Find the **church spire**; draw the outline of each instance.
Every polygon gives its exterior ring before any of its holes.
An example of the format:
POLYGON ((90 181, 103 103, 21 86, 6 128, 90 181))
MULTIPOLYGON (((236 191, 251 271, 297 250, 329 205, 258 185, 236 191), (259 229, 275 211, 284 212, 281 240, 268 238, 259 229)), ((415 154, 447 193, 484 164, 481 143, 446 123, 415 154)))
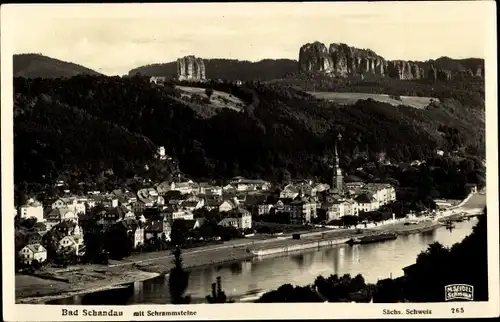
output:
POLYGON ((339 161, 338 151, 337 144, 341 139, 342 137, 343 136, 339 133, 335 142, 335 151, 334 149, 335 157, 335 167, 336 169, 340 168, 339 161))
POLYGON ((343 186, 344 188, 343 175, 340 166, 337 143, 341 140, 342 137, 343 136, 339 133, 335 142, 334 152, 335 164, 333 167, 333 177, 332 188, 338 189, 337 190, 339 194, 343 194, 343 186))

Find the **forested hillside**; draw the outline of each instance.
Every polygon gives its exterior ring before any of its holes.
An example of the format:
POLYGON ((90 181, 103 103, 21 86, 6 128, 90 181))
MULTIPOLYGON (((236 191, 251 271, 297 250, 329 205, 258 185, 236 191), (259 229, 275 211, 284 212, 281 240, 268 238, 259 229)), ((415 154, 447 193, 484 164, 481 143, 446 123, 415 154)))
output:
POLYGON ((19 54, 13 56, 13 75, 15 76, 31 78, 41 77, 46 78, 69 77, 80 75, 100 75, 100 73, 77 64, 63 61, 53 58, 41 55, 42 54, 19 54))
MULTIPOLYGON (((261 81, 281 78, 287 74, 297 69, 297 61, 288 59, 265 59, 257 62, 229 59, 204 59, 207 78, 212 79, 222 79, 232 81, 240 80, 243 81, 261 81)), ((168 63, 154 64, 143 66, 133 69, 129 73, 129 77, 138 74, 149 76, 162 76, 173 77, 177 75, 177 62, 170 62, 168 63)))
POLYGON ((396 107, 370 100, 360 101, 353 106, 343 107, 314 98, 303 91, 280 85, 253 83, 237 86, 225 83, 208 83, 203 86, 230 93, 249 103, 243 113, 225 109, 208 119, 200 118, 180 100, 176 99, 173 84, 161 89, 151 85, 146 77, 131 77, 78 76, 68 79, 15 79, 15 182, 42 181, 42 174, 52 179, 61 173, 80 171, 81 179, 111 168, 120 179, 132 176, 150 162, 157 146, 165 146, 167 154, 178 160, 181 171, 195 178, 207 177, 221 178, 239 175, 281 180, 311 177, 327 178, 335 138, 339 132, 344 137, 339 145, 342 166, 348 164, 356 157, 363 156, 375 161, 382 152, 392 161, 408 161, 435 156, 437 148, 447 151, 460 150, 464 153, 484 157, 484 107, 480 98, 474 102, 454 96, 453 87, 442 91, 440 105, 426 110, 418 110, 403 106, 396 107))

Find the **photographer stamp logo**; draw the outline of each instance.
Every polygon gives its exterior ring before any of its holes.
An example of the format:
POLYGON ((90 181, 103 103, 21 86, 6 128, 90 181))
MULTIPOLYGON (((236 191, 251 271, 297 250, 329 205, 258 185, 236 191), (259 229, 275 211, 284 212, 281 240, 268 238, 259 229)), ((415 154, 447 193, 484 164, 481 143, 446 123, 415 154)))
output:
POLYGON ((474 298, 474 287, 470 285, 466 284, 453 284, 445 286, 445 301, 458 300, 467 300, 472 301, 474 298))

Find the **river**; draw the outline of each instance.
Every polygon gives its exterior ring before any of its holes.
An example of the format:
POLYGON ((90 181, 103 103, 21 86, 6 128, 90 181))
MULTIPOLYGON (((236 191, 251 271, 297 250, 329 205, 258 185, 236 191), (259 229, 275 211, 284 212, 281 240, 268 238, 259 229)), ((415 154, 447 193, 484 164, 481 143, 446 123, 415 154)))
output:
MULTIPOLYGON (((192 303, 206 303, 205 298, 211 291, 211 285, 219 275, 222 279, 222 288, 231 299, 242 302, 254 300, 266 291, 278 288, 281 284, 304 285, 311 284, 318 275, 343 274, 349 273, 352 277, 361 272, 367 282, 375 283, 379 279, 402 276, 402 268, 414 263, 418 254, 430 244, 436 241, 446 246, 450 246, 458 242, 471 233, 478 219, 474 218, 467 221, 458 222, 452 231, 442 227, 435 230, 419 234, 400 236, 395 240, 371 244, 350 246, 344 245, 264 258, 258 258, 248 261, 195 269, 190 272, 189 284, 186 294, 192 295, 192 303)), ((49 302, 51 304, 124 305, 129 304, 164 304, 169 303, 168 277, 161 276, 147 281, 130 284, 123 288, 75 296, 49 302)))

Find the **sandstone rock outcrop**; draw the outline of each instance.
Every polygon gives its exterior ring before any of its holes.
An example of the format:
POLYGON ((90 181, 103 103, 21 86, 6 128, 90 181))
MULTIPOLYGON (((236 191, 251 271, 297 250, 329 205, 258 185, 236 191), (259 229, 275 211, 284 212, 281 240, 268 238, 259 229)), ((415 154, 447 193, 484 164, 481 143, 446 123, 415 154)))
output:
POLYGON ((478 66, 476 70, 475 75, 477 77, 484 77, 484 67, 482 66, 478 66))
POLYGON ((205 69, 205 65, 203 60, 192 55, 186 56, 177 60, 177 76, 179 80, 206 80, 205 69))
POLYGON ((450 71, 442 69, 438 69, 434 67, 435 66, 431 64, 431 65, 428 72, 428 79, 436 81, 436 80, 445 81, 450 80, 452 76, 450 71))
POLYGON ((327 49, 325 45, 319 42, 315 42, 313 43, 307 44, 301 47, 299 53, 299 67, 301 71, 309 72, 313 72, 320 71, 329 74, 332 70, 333 65, 333 61, 329 54, 327 49))
POLYGON ((370 49, 361 49, 349 46, 343 43, 333 43, 329 45, 328 50, 324 43, 317 42, 309 43, 301 47, 299 53, 299 68, 301 72, 312 73, 320 73, 332 76, 340 77, 357 76, 366 76, 370 75, 379 76, 386 76, 401 79, 419 79, 424 77, 424 70, 418 63, 398 60, 396 61, 388 61, 383 58, 370 49))
POLYGON ((388 76, 394 78, 404 80, 420 79, 424 77, 424 72, 423 68, 418 65, 418 63, 409 61, 396 60, 394 61, 388 61, 388 76))
POLYGON ((385 60, 374 52, 368 49, 360 49, 341 43, 331 43, 327 49, 325 44, 318 42, 309 43, 301 47, 299 53, 299 67, 300 71, 310 73, 315 73, 319 72, 328 75, 341 77, 354 76, 360 76, 366 74, 381 75, 385 75, 387 64, 385 60))

